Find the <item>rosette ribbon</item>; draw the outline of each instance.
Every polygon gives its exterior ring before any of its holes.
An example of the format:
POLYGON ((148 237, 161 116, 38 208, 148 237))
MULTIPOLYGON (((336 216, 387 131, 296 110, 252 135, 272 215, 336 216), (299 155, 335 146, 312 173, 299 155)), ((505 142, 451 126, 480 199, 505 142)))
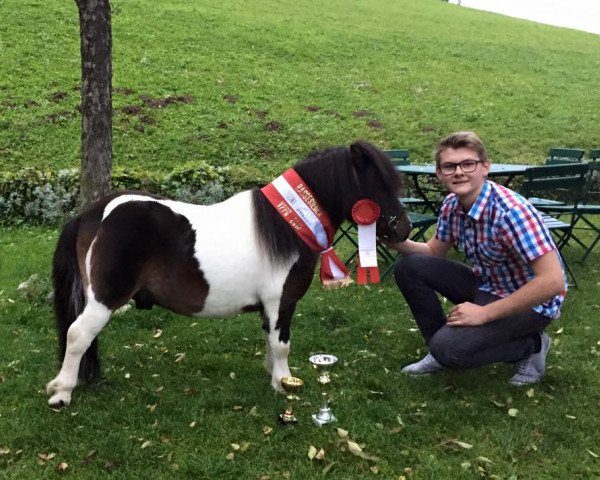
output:
POLYGON ((380 276, 377 264, 376 227, 376 222, 380 214, 380 209, 377 203, 369 199, 361 199, 355 203, 352 209, 352 218, 357 225, 358 233, 358 246, 359 252, 357 266, 357 284, 362 285, 367 284, 367 276, 369 276, 372 283, 380 283, 380 276))

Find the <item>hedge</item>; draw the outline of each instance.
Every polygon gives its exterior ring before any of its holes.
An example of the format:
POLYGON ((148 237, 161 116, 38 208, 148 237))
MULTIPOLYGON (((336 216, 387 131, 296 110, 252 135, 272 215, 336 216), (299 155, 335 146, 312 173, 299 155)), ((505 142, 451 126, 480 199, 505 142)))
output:
MULTIPOLYGON (((0 172, 0 225, 38 224, 57 225, 76 214, 79 197, 79 169, 61 170, 57 172, 29 167, 17 172, 0 172)), ((167 175, 163 175, 120 168, 114 168, 112 174, 112 190, 141 190, 179 200, 200 204, 210 204, 218 202, 237 192, 265 184, 268 180, 263 179, 261 173, 252 167, 235 165, 226 167, 215 167, 203 161, 180 165, 167 175)))

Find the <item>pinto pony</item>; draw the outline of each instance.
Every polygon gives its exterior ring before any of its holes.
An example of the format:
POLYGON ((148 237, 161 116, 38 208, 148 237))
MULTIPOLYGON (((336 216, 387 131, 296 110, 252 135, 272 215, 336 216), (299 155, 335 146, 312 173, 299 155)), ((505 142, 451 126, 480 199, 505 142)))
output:
MULTIPOLYGON (((60 407, 68 405, 77 382, 91 382, 100 375, 97 337, 114 311, 133 298, 138 308, 151 308, 154 303, 182 315, 216 317, 249 311, 260 311, 267 342, 265 366, 270 375, 273 388, 281 390, 280 379, 290 375, 288 364, 291 321, 296 304, 310 286, 319 254, 301 239, 259 189, 239 193, 216 205, 203 206, 179 202, 140 192, 123 192, 111 194, 66 224, 59 238, 53 261, 54 304, 59 340, 60 373, 47 385, 50 406, 60 407)), ((376 202, 381 212, 377 224, 377 235, 396 242, 406 239, 411 227, 403 206, 399 201, 400 179, 392 163, 384 153, 367 142, 357 142, 348 147, 337 147, 314 152, 292 168, 312 191, 320 206, 328 214, 334 233, 344 220, 351 220, 351 209, 358 200, 366 198, 376 202)))

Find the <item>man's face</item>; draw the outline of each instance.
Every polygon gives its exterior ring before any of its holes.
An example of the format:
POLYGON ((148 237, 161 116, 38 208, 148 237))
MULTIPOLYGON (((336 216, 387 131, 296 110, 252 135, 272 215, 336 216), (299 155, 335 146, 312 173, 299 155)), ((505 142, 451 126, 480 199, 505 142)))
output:
POLYGON ((457 195, 461 204, 468 207, 472 205, 481 190, 489 172, 490 166, 489 161, 482 162, 478 157, 476 152, 468 148, 461 148, 455 149, 449 148, 442 151, 440 155, 440 162, 436 170, 437 177, 450 192, 457 195))

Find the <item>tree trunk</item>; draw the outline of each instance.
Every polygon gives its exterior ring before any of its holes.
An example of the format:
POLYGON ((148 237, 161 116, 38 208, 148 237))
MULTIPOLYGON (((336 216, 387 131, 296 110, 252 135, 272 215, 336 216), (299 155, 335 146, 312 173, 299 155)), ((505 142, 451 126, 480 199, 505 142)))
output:
POLYGON ((109 0, 76 0, 79 12, 80 28, 82 76, 81 105, 82 114, 81 171, 80 181, 81 187, 81 203, 82 209, 95 202, 109 193, 111 186, 112 148, 112 56, 111 51, 112 45, 111 16, 109 0))

